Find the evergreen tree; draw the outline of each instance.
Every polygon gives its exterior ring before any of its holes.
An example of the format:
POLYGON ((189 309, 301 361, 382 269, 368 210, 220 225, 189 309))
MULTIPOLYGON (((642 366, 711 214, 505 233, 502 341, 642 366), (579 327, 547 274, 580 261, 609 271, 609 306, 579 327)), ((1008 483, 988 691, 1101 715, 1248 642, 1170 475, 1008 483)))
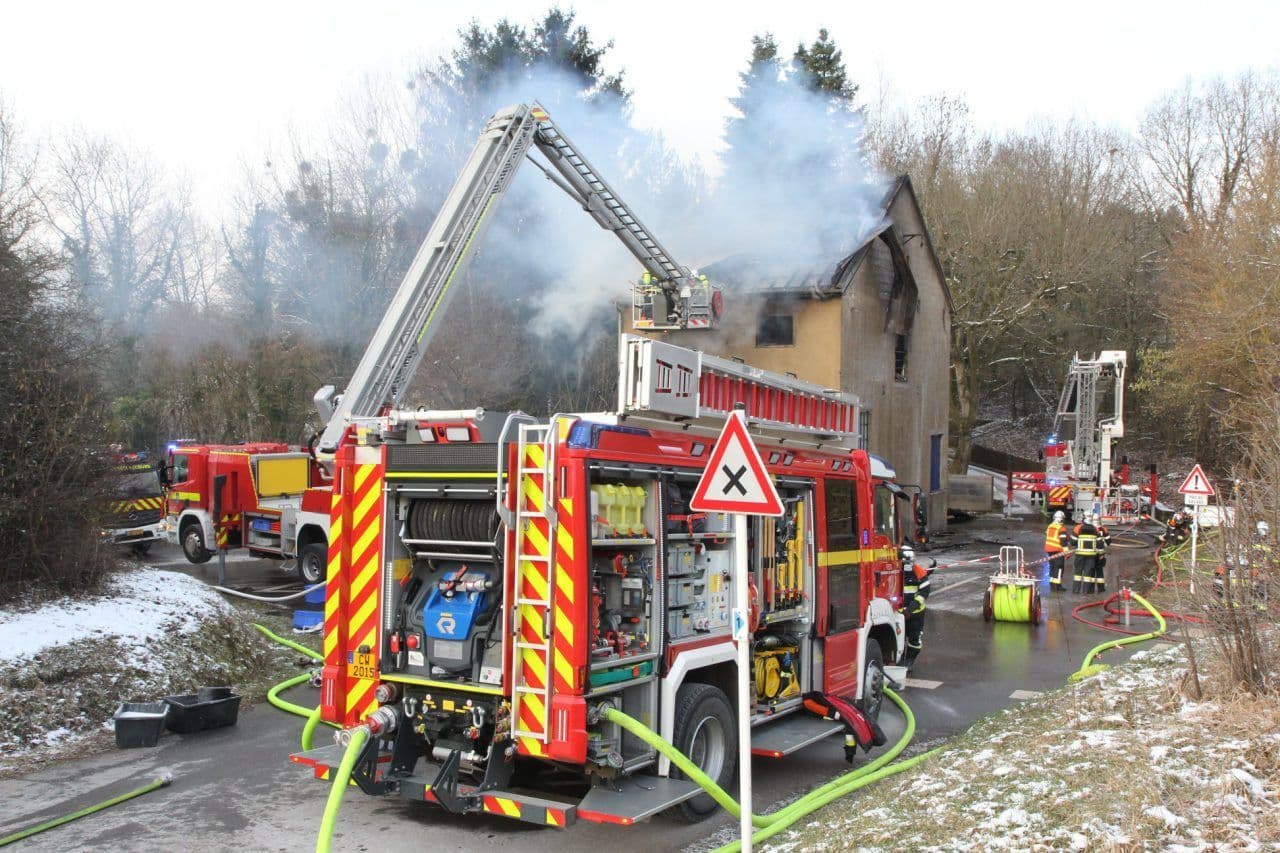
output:
POLYGON ((779 57, 776 40, 769 34, 754 36, 748 69, 741 74, 739 92, 731 102, 738 114, 726 123, 724 170, 717 187, 717 215, 733 242, 720 247, 725 255, 740 252, 773 258, 779 274, 794 274, 799 268, 825 262, 860 243, 880 220, 879 202, 885 188, 863 154, 861 117, 851 104, 856 87, 849 82, 840 51, 824 29, 810 47, 800 46, 789 63, 779 57))
POLYGON ((769 160, 772 153, 776 153, 780 140, 773 132, 762 132, 759 121, 770 105, 777 102, 784 94, 786 83, 783 64, 778 55, 778 44, 771 33, 753 36, 750 62, 746 71, 740 73, 739 93, 730 102, 739 115, 729 117, 725 130, 724 172, 720 184, 724 187, 744 187, 750 185, 760 165, 769 160))
POLYGON ((849 81, 842 55, 826 28, 821 28, 815 41, 807 49, 803 44, 799 44, 793 56, 793 65, 805 85, 813 91, 827 93, 837 100, 851 105, 859 87, 849 81))

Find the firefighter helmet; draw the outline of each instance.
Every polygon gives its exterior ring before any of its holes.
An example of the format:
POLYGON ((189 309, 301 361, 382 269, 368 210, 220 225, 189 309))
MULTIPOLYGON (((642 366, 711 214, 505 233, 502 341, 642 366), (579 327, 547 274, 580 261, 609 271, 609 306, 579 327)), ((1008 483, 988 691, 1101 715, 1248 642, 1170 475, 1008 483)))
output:
POLYGON ((1060 510, 1055 512, 1052 519, 1053 523, 1063 523, 1065 520, 1065 515, 1063 511, 1060 510))

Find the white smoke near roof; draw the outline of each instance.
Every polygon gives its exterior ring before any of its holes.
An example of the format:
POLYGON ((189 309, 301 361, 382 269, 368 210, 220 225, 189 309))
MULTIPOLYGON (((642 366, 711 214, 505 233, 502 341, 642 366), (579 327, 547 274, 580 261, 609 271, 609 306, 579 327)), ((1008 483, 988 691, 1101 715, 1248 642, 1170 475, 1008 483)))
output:
MULTIPOLYGON (((540 101, 556 124, 679 263, 694 267, 743 252, 766 259, 768 268, 804 272, 818 264, 833 265, 876 232, 883 223, 882 201, 889 183, 870 161, 864 146, 862 116, 833 106, 829 97, 808 90, 795 74, 758 89, 745 142, 726 153, 728 165, 718 187, 708 197, 705 175, 681 162, 658 133, 638 131, 629 124, 629 111, 614 94, 582 90, 583 78, 550 68, 534 68, 466 103, 473 117, 453 113, 452 122, 468 118, 467 139, 458 152, 463 158, 487 116, 512 103, 540 101)), ((530 164, 525 163, 478 249, 477 272, 500 292, 527 305, 526 325, 543 337, 572 343, 616 304, 629 300, 629 286, 644 270, 624 246, 530 164)), ((462 162, 450 157, 454 170, 462 162)))
POLYGON ((730 121, 725 173, 714 193, 704 244, 719 257, 740 254, 761 259, 761 269, 800 274, 820 266, 830 268, 880 230, 884 222, 883 202, 890 182, 867 153, 863 115, 806 86, 802 72, 793 70, 774 79, 757 78, 743 105, 748 113, 730 121))

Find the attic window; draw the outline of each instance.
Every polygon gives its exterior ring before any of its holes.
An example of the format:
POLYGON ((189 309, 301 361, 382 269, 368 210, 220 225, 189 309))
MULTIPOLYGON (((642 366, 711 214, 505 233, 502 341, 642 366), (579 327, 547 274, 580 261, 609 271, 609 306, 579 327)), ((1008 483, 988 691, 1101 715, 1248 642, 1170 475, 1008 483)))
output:
POLYGON ((756 339, 756 346, 760 347, 769 346, 794 346, 793 315, 788 311, 775 306, 764 308, 759 317, 756 339))
POLYGON ((894 355, 894 362, 895 380, 901 382, 906 382, 908 378, 907 374, 908 348, 907 336, 904 334, 897 334, 896 337, 894 355))

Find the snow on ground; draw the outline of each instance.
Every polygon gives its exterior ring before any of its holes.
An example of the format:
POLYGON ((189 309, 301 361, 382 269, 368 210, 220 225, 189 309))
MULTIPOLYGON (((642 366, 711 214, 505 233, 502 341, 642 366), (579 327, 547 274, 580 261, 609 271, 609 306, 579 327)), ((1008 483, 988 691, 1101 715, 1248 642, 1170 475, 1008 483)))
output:
POLYGON ((770 841, 768 849, 795 851, 847 849, 892 850, 1096 849, 1125 848, 1197 850, 1280 848, 1280 702, 1222 691, 1193 704, 1178 688, 1186 668, 1183 648, 1138 653, 1128 664, 988 717, 917 768, 832 805, 770 841))
POLYGON ((33 611, 0 615, 0 651, 10 663, 33 657, 54 646, 71 644, 90 639, 115 638, 136 654, 141 654, 148 643, 165 633, 194 631, 210 617, 231 612, 229 606, 210 587, 187 575, 148 568, 119 575, 111 579, 103 595, 90 599, 64 598, 44 605, 33 611))
POLYGON ((165 696, 195 692, 199 686, 229 685, 243 688, 277 672, 280 654, 248 625, 249 620, 204 583, 184 574, 139 567, 112 577, 98 596, 67 596, 30 610, 0 611, 0 775, 24 772, 35 763, 71 753, 110 747, 113 713, 122 701, 158 701, 165 696))

